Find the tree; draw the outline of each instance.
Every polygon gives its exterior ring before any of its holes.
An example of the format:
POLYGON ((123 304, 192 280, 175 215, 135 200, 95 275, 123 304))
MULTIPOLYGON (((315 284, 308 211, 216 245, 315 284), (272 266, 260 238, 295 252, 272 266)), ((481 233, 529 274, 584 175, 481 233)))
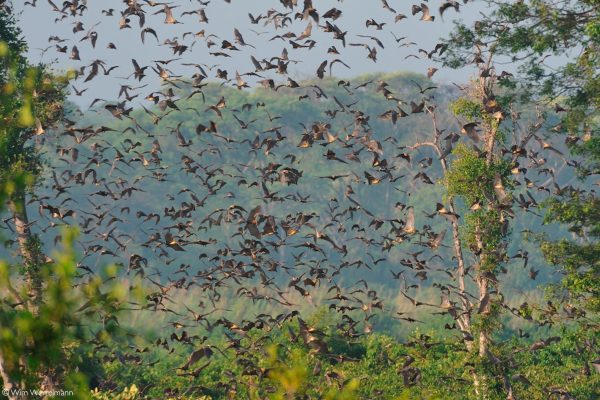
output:
POLYGON ((31 194, 42 167, 36 144, 32 139, 43 134, 61 119, 65 87, 68 81, 65 77, 50 74, 44 65, 31 66, 23 55, 28 50, 8 4, 4 5, 0 11, 1 28, 0 39, 3 60, 0 75, 0 86, 4 89, 1 105, 2 122, 0 134, 0 184, 8 190, 8 206, 13 218, 13 222, 29 288, 27 306, 35 316, 41 301, 41 294, 43 283, 39 272, 41 265, 49 261, 42 252, 40 240, 31 230, 26 207, 27 195, 31 194), (22 184, 15 185, 14 181, 22 184))
MULTIPOLYGON (((26 196, 33 188, 41 169, 41 165, 37 149, 30 139, 45 132, 44 125, 48 128, 59 120, 62 113, 63 90, 67 81, 59 76, 51 76, 42 65, 32 67, 23 56, 27 49, 12 13, 9 5, 3 4, 0 10, 0 56, 2 60, 0 75, 0 86, 2 90, 2 98, 0 103, 2 119, 0 126, 0 185, 3 189, 12 218, 23 266, 23 272, 26 282, 27 292, 22 299, 21 306, 26 308, 34 318, 39 316, 44 284, 42 269, 50 260, 43 254, 39 238, 32 233, 26 207, 26 196)), ((48 381, 43 387, 53 387, 53 383, 48 381)), ((5 381, 5 385, 11 386, 10 381, 5 381)))
MULTIPOLYGON (((445 64, 456 67, 466 64, 463 57, 475 44, 484 43, 500 57, 507 59, 519 66, 517 76, 505 82, 521 93, 519 101, 539 103, 556 116, 548 127, 551 135, 563 134, 566 145, 579 160, 566 162, 567 166, 575 168, 581 184, 555 188, 553 198, 547 200, 546 223, 560 223, 569 225, 573 238, 555 241, 541 237, 541 247, 549 262, 557 265, 564 278, 559 286, 554 286, 553 297, 563 306, 562 317, 569 319, 586 317, 586 310, 596 316, 600 308, 600 244, 598 240, 600 217, 599 206, 600 200, 593 190, 589 190, 590 180, 599 173, 600 150, 598 132, 600 120, 600 81, 599 68, 600 24, 599 20, 600 2, 592 0, 580 1, 522 1, 514 3, 488 2, 491 12, 471 27, 459 24, 448 42, 450 49, 445 59, 445 64)), ((562 155, 559 150, 546 145, 557 154, 562 155)), ((597 321, 591 324, 598 327, 597 321)))
POLYGON ((446 205, 438 204, 437 212, 451 223, 454 258, 457 264, 455 279, 457 285, 442 285, 442 305, 458 324, 467 351, 478 356, 474 360, 472 375, 476 395, 480 398, 494 398, 502 393, 511 398, 515 398, 509 371, 510 359, 494 341, 493 334, 503 328, 501 318, 510 307, 505 300, 502 287, 506 285, 506 278, 502 278, 509 257, 507 251, 510 239, 510 220, 514 218, 512 189, 515 185, 515 176, 520 174, 519 161, 527 152, 531 140, 542 126, 543 116, 537 114, 537 120, 520 122, 519 114, 512 112, 514 105, 514 94, 504 91, 498 94, 498 86, 503 79, 492 71, 494 53, 490 50, 485 61, 483 48, 478 46, 473 49, 479 73, 470 86, 462 87, 463 94, 450 105, 453 113, 463 120, 461 133, 470 140, 459 142, 459 135, 452 132, 443 137, 444 129, 439 129, 434 107, 429 108, 433 124, 433 140, 416 144, 411 148, 432 147, 442 167, 443 181, 447 190, 446 205), (472 266, 466 263, 465 251, 475 257, 472 266), (477 293, 472 295, 469 289, 474 283, 477 293), (510 151, 505 144, 509 141, 515 144, 510 151), (462 207, 456 206, 458 200, 462 207))
POLYGON ((600 217, 600 200, 593 190, 589 189, 590 179, 599 172, 598 132, 600 98, 598 89, 600 81, 598 52, 600 25, 598 21, 600 3, 596 1, 523 1, 511 3, 489 1, 490 12, 471 27, 459 23, 447 43, 449 50, 444 59, 447 66, 460 67, 469 64, 473 58, 467 56, 475 48, 484 48, 496 57, 507 59, 519 66, 516 74, 504 73, 506 77, 501 83, 505 90, 516 94, 517 106, 522 107, 534 103, 544 110, 543 127, 546 137, 563 133, 565 144, 579 160, 566 160, 561 150, 536 136, 543 150, 549 150, 563 159, 564 165, 549 169, 554 187, 552 194, 543 204, 547 209, 544 222, 568 224, 574 238, 554 240, 544 235, 534 234, 534 239, 540 242, 542 251, 548 261, 557 266, 563 277, 560 284, 551 286, 548 304, 538 306, 537 319, 544 324, 553 324, 564 319, 577 319, 586 329, 599 330, 598 315, 600 300, 600 244, 598 240, 600 217), (562 171, 573 167, 580 178, 579 184, 560 185, 558 177, 574 173, 562 171), (563 54, 576 55, 566 60, 563 54))
POLYGON ((44 65, 32 66, 24 56, 27 48, 10 7, 4 3, 0 8, 0 136, 0 211, 7 209, 11 215, 21 262, 0 261, 0 291, 3 297, 0 307, 0 377, 9 399, 31 398, 31 390, 37 389, 58 395, 73 394, 77 398, 89 398, 86 379, 77 370, 85 361, 86 352, 103 342, 100 335, 95 344, 86 344, 92 339, 83 327, 99 317, 109 323, 106 327, 110 330, 110 316, 117 311, 124 292, 122 287, 105 285, 104 280, 114 275, 114 267, 89 280, 78 279, 73 244, 76 234, 74 230, 65 228, 62 233, 64 249, 52 259, 43 254, 40 237, 33 233, 27 211, 27 201, 34 193, 42 168, 38 146, 46 130, 60 122, 63 115, 64 90, 69 77, 51 73, 44 65))

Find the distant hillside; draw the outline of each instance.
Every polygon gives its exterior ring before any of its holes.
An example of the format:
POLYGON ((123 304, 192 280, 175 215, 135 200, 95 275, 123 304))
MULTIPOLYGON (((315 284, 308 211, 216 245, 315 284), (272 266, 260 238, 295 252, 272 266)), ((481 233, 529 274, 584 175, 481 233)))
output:
MULTIPOLYGON (((101 101, 88 111, 74 110, 72 116, 80 123, 108 128, 88 138, 74 131, 82 145, 73 146, 73 136, 63 134, 47 139, 46 159, 56 177, 49 175, 44 185, 62 185, 76 206, 76 217, 64 221, 82 226, 82 241, 96 241, 100 238, 85 236, 95 222, 95 205, 110 203, 110 210, 102 223, 106 232, 120 232, 129 252, 123 255, 114 240, 104 240, 98 251, 110 254, 132 274, 131 256, 141 257, 147 265, 147 271, 160 271, 163 277, 171 275, 182 265, 190 265, 190 272, 202 270, 215 262, 220 249, 211 244, 229 237, 242 241, 239 224, 217 223, 228 219, 227 212, 240 207, 248 211, 258 205, 279 218, 291 218, 299 213, 319 215, 299 232, 305 242, 314 242, 315 229, 323 229, 332 241, 323 243, 321 254, 302 247, 277 246, 279 254, 270 256, 283 264, 292 263, 299 254, 309 253, 332 264, 340 262, 339 253, 347 251, 348 259, 372 268, 344 268, 343 276, 350 280, 366 277, 385 285, 396 285, 389 270, 398 271, 410 254, 424 249, 414 244, 428 239, 418 236, 403 244, 390 241, 392 226, 400 226, 408 206, 414 206, 417 226, 437 232, 445 227, 445 220, 427 218, 436 209, 428 209, 442 200, 444 189, 439 182, 440 172, 434 155, 426 150, 409 152, 405 147, 426 139, 432 131, 431 119, 424 113, 411 114, 411 102, 421 102, 421 89, 437 106, 438 126, 449 132, 457 129, 455 118, 448 111, 449 99, 457 94, 455 86, 445 85, 427 90, 433 84, 423 76, 410 73, 364 75, 351 81, 364 84, 351 84, 333 79, 299 82, 300 88, 282 87, 248 90, 208 82, 197 94, 192 87, 183 83, 170 96, 177 104, 137 99, 138 106, 120 120, 111 115, 101 101), (157 232, 164 237, 165 232, 185 236, 187 241, 200 241, 200 245, 187 245, 184 253, 147 244, 157 232), (383 145, 380 152, 353 146, 359 138, 357 120, 368 136, 383 145), (355 216, 357 223, 338 227, 330 221, 337 212, 355 216), (303 143, 306 133, 320 129, 327 133, 322 142, 309 144, 303 143), (175 225, 168 216, 178 212, 188 213, 188 226, 175 225), (105 186, 105 181, 125 176, 129 184, 105 186), (420 171, 426 172, 433 185, 414 178, 420 171), (125 208, 128 213, 128 221, 118 217, 116 211, 125 208), (369 184, 367 175, 383 180, 381 184, 369 184), (344 193, 351 186, 354 193, 343 204, 344 193), (75 155, 82 170, 71 170, 75 155), (407 113, 393 122, 390 114, 407 113), (133 134, 132 125, 148 134, 133 134), (225 107, 213 107, 220 99, 224 99, 225 107), (152 143, 160 137, 160 150, 152 143), (182 112, 169 113, 173 105, 182 112)), ((530 288, 549 279, 534 245, 525 242, 533 266, 541 271, 537 281, 530 280, 520 258, 507 267, 516 289, 530 288)), ((516 213, 512 237, 516 248, 523 244, 522 230, 541 223, 532 213, 516 213)), ((441 247, 438 267, 452 269, 451 253, 441 247)), ((93 254, 86 254, 82 264, 92 266, 97 262, 93 254)), ((44 203, 60 208, 58 200, 46 199, 44 203)))

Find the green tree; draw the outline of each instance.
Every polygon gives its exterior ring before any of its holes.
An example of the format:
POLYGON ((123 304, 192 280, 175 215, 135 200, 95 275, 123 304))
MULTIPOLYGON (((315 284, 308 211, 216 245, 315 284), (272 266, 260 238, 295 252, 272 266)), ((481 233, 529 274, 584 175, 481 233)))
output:
MULTIPOLYGON (((507 125, 518 126, 518 116, 510 114, 511 96, 504 98, 498 94, 498 75, 488 72, 494 56, 491 52, 488 59, 479 66, 480 74, 451 106, 452 112, 463 121, 461 132, 470 139, 453 145, 460 137, 456 134, 450 134, 444 139, 438 125, 434 107, 429 108, 433 121, 433 140, 426 142, 417 143, 413 149, 425 146, 434 149, 441 164, 446 192, 446 206, 438 205, 438 213, 446 217, 452 226, 453 250, 457 265, 456 272, 453 276, 458 285, 440 285, 442 292, 442 307, 453 317, 462 334, 462 340, 469 354, 467 363, 473 365, 471 372, 476 396, 480 398, 497 398, 503 393, 510 397, 514 396, 512 385, 503 352, 495 342, 493 335, 502 329, 501 318, 506 306, 502 292, 502 275, 507 259, 507 248, 510 237, 510 220, 514 214, 512 210, 512 184, 511 170, 517 164, 518 154, 509 155, 504 149, 504 142, 507 135, 507 125), (465 265, 466 253, 472 254, 475 261, 469 266, 465 265)), ((526 129, 514 129, 509 134, 524 146, 539 127, 539 122, 531 126, 525 125, 526 129)))
POLYGON ((2 93, 0 108, 2 119, 0 127, 0 185, 6 188, 8 208, 12 214, 14 226, 29 288, 27 306, 35 316, 41 301, 41 292, 43 283, 39 272, 40 266, 48 261, 42 252, 41 245, 38 237, 32 233, 26 207, 27 194, 31 194, 42 168, 42 164, 34 138, 43 134, 60 120, 63 112, 64 90, 68 81, 66 76, 52 75, 44 65, 32 66, 24 56, 27 47, 9 7, 5 5, 0 11, 0 58, 1 56, 0 86, 2 93))
POLYGON ((553 292, 564 304, 565 318, 585 317, 587 311, 596 314, 600 309, 600 205, 599 197, 586 186, 600 171, 600 138, 598 134, 600 119, 600 2, 595 0, 565 1, 534 0, 510 3, 489 1, 490 13, 470 27, 460 23, 448 41, 450 50, 445 58, 445 64, 455 67, 465 66, 467 59, 463 57, 475 46, 485 43, 499 56, 506 58, 519 67, 514 79, 505 79, 504 84, 518 89, 522 101, 542 104, 556 113, 555 122, 550 125, 549 134, 564 134, 566 144, 580 160, 567 163, 576 168, 583 184, 578 187, 569 186, 555 191, 554 196, 545 203, 547 207, 546 223, 560 223, 568 225, 574 237, 557 241, 542 239, 542 250, 549 261, 559 267, 564 279, 553 292))
MULTIPOLYGON (((548 149, 561 156, 566 167, 573 167, 580 178, 579 184, 559 186, 553 173, 554 190, 543 203, 547 210, 544 222, 567 224, 573 238, 551 239, 543 235, 534 235, 541 243, 541 251, 550 263, 556 265, 564 278, 549 291, 551 298, 547 305, 538 306, 537 318, 544 324, 577 318, 586 327, 598 332, 597 313, 600 309, 600 200, 590 186, 590 180, 599 172, 600 150, 597 133, 599 120, 598 107, 600 103, 599 77, 600 1, 534 1, 504 2, 488 1, 489 12, 471 26, 459 23, 447 43, 449 49, 444 58, 446 65, 457 68, 471 64, 486 65, 485 74, 497 74, 501 76, 499 83, 505 93, 511 93, 516 102, 514 110, 523 110, 533 104, 544 110, 543 119, 537 128, 548 136, 563 134, 565 143, 576 159, 567 161, 560 150, 553 147, 540 136, 533 136, 540 144, 543 152, 548 149), (493 64, 484 64, 485 55, 492 55, 518 66, 516 74, 495 71, 493 64)), ((513 150, 521 151, 520 145, 513 150)))
POLYGON ((14 264, 0 260, 0 291, 3 297, 0 307, 0 376, 9 399, 30 398, 32 389, 72 391, 77 398, 88 398, 86 378, 76 368, 84 365, 86 356, 93 347, 103 342, 102 332, 114 331, 116 321, 112 319, 126 291, 121 287, 107 288, 103 280, 114 278, 115 269, 107 269, 104 274, 78 281, 73 245, 74 231, 64 230, 65 249, 53 259, 43 254, 41 240, 31 231, 26 206, 27 197, 33 194, 42 166, 36 139, 52 126, 60 121, 67 77, 54 75, 43 65, 31 66, 24 56, 26 46, 9 5, 1 5, 0 13, 0 212, 6 208, 11 215, 20 254, 20 263, 14 264), (105 322, 93 341, 84 327, 93 322, 90 316, 99 317, 105 322))
MULTIPOLYGON (((23 55, 27 49, 9 5, 4 4, 0 10, 0 88, 1 92, 0 111, 2 118, 0 122, 0 186, 3 190, 8 208, 11 213, 23 266, 22 275, 26 283, 26 294, 21 298, 20 305, 36 318, 40 313, 44 281, 42 269, 49 261, 42 252, 40 240, 31 230, 26 208, 26 196, 33 188, 41 169, 40 159, 32 138, 45 132, 45 128, 57 121, 62 113, 63 90, 67 80, 60 77, 50 75, 43 65, 31 66, 23 55)), ((51 378, 47 376, 49 387, 51 378)))

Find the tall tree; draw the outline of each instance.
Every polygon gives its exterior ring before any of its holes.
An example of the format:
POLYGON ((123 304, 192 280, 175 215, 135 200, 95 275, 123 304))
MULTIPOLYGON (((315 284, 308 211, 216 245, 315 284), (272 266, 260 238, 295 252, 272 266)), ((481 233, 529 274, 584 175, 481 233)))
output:
MULTIPOLYGON (((0 10, 0 54, 1 59, 0 82, 1 93, 0 110, 2 117, 0 124, 0 184, 10 211, 21 257, 26 285, 26 293, 19 296, 21 306, 34 317, 39 317, 42 300, 44 280, 42 268, 48 261, 42 251, 41 244, 38 236, 32 233, 26 207, 27 194, 31 193, 41 169, 41 162, 33 138, 44 133, 44 127, 56 122, 61 114, 64 82, 49 75, 41 65, 36 67, 30 65, 24 55, 27 49, 9 4, 3 4, 0 10)), ((9 390, 20 387, 13 379, 22 380, 21 368, 15 366, 6 351, 0 355, 2 367, 4 387, 9 390)), ((42 375, 42 388, 54 388, 53 377, 46 371, 42 375)), ((23 368, 27 362, 25 354, 21 354, 19 364, 23 368)))
POLYGON ((429 147, 433 149, 440 163, 447 192, 446 205, 438 204, 437 212, 451 223, 454 258, 458 267, 453 275, 456 285, 438 285, 442 290, 442 305, 455 320, 462 334, 463 343, 470 354, 475 355, 472 376, 476 395, 480 398, 495 398, 503 393, 509 398, 515 399, 508 367, 510 358, 495 342, 494 334, 503 328, 501 320, 509 306, 502 288, 506 286, 507 249, 510 241, 510 220, 514 218, 512 189, 524 170, 518 168, 520 159, 527 154, 529 143, 542 126, 544 117, 540 114, 530 121, 520 121, 520 113, 511 112, 514 106, 514 95, 498 88, 502 78, 493 71, 494 52, 477 45, 473 57, 480 73, 469 86, 462 87, 463 95, 452 103, 451 109, 460 120, 462 135, 439 128, 434 107, 428 107, 433 123, 433 140, 415 144, 412 148, 429 147), (465 253, 473 255, 470 266, 465 253), (509 142, 515 143, 510 150, 506 147, 509 142))
POLYGON ((33 233, 27 211, 27 201, 34 194, 42 169, 39 147, 45 132, 61 120, 63 112, 64 89, 68 81, 67 77, 53 74, 43 65, 31 65, 24 56, 27 48, 10 7, 5 2, 0 9, 0 132, 0 211, 9 210, 21 261, 12 263, 0 260, 0 291, 4 294, 0 308, 0 323, 2 330, 0 337, 0 375, 6 396, 11 399, 32 398, 32 389, 49 390, 73 389, 79 395, 83 392, 87 394, 85 381, 76 372, 76 366, 81 364, 81 355, 85 353, 88 340, 81 327, 90 321, 83 318, 81 312, 102 315, 100 310, 115 309, 118 298, 109 290, 99 297, 103 282, 97 279, 85 282, 77 282, 73 247, 74 233, 68 230, 63 232, 66 246, 54 261, 44 254, 39 236, 33 233), (71 346, 78 347, 75 351, 66 349, 71 346))
MULTIPOLYGON (((553 295, 564 305, 559 317, 568 319, 586 317, 586 309, 594 321, 593 326, 598 327, 597 315, 600 308, 600 199, 594 190, 589 189, 589 184, 600 172, 600 66, 600 2, 594 0, 560 1, 537 0, 511 3, 489 1, 489 13, 471 27, 460 23, 448 41, 449 51, 445 58, 446 64, 456 68, 465 64, 465 54, 477 44, 486 43, 499 57, 503 57, 519 67, 514 79, 504 81, 508 85, 519 89, 521 101, 541 104, 555 113, 554 122, 548 126, 550 135, 564 134, 564 143, 578 159, 566 162, 580 177, 579 183, 556 188, 553 198, 547 201, 546 223, 562 223, 568 225, 573 238, 556 241, 541 239, 543 251, 549 262, 557 265, 564 276, 560 285, 554 287, 553 295)), ((561 152, 546 144, 542 146, 562 156, 561 152)), ((552 319, 557 313, 547 313, 552 319)))
POLYGON ((0 87, 4 88, 0 111, 2 116, 0 128, 0 184, 9 189, 7 203, 10 210, 28 285, 27 307, 35 316, 39 311, 43 281, 40 274, 40 266, 48 261, 42 250, 39 237, 32 232, 26 206, 27 196, 31 194, 42 168, 41 160, 36 145, 41 141, 37 138, 60 120, 63 111, 64 90, 67 80, 63 77, 50 74, 44 65, 32 66, 24 56, 27 48, 10 7, 5 4, 0 10, 0 42, 3 57, 0 74, 0 87), (20 182, 24 185, 12 185, 11 182, 20 182))

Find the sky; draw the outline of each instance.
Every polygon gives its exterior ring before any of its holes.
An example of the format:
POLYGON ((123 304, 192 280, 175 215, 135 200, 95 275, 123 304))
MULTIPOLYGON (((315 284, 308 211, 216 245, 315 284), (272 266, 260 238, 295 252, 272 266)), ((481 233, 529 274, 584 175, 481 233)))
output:
MULTIPOLYGON (((236 70, 241 74, 254 71, 250 58, 251 54, 259 60, 281 55, 284 48, 289 49, 291 62, 287 70, 294 79, 313 77, 321 61, 338 59, 351 66, 350 70, 338 62, 333 68, 333 76, 347 78, 374 72, 410 71, 425 73, 430 66, 441 67, 419 53, 418 49, 432 50, 440 38, 446 37, 453 28, 455 19, 470 24, 482 10, 482 4, 470 2, 461 8, 460 14, 451 8, 440 19, 438 8, 441 1, 428 3, 436 22, 419 21, 420 13, 413 17, 411 10, 413 3, 402 0, 387 0, 396 13, 383 9, 381 0, 314 0, 321 15, 334 6, 342 11, 342 16, 334 22, 343 31, 348 31, 345 47, 313 22, 312 38, 318 43, 313 49, 292 50, 290 42, 272 37, 290 32, 300 35, 307 26, 308 20, 295 20, 284 28, 275 30, 273 25, 251 24, 248 14, 263 15, 270 9, 289 13, 278 0, 212 0, 204 7, 196 0, 173 0, 168 2, 178 23, 165 25, 165 13, 153 14, 162 10, 162 6, 150 7, 145 4, 146 16, 145 27, 151 27, 157 31, 158 41, 148 33, 142 45, 137 17, 132 17, 128 29, 119 29, 120 12, 124 7, 122 0, 87 0, 88 9, 83 16, 69 16, 59 21, 54 21, 58 15, 47 0, 38 0, 35 8, 20 1, 14 1, 16 11, 21 12, 20 19, 24 35, 29 44, 31 58, 53 64, 56 69, 77 68, 97 60, 105 62, 106 68, 117 66, 108 76, 99 77, 88 83, 79 80, 73 84, 78 91, 87 90, 80 96, 71 96, 76 103, 83 104, 96 98, 115 99, 121 84, 132 84, 126 78, 133 73, 132 58, 142 65, 154 65, 153 61, 173 59, 173 52, 164 40, 179 38, 179 43, 187 45, 189 49, 176 61, 166 66, 175 75, 191 76, 197 70, 193 67, 184 67, 181 63, 205 64, 213 78, 218 68, 229 70, 229 77, 234 79, 236 70), (228 52, 232 57, 214 57, 210 52, 219 52, 222 39, 234 42, 233 28, 239 29, 247 43, 253 46, 237 46, 241 50, 228 52), (69 47, 65 53, 56 52, 55 42, 49 43, 48 36, 56 36, 67 40, 58 44, 69 47), (362 46, 352 46, 351 43, 368 45, 377 48, 377 63, 367 58, 368 50, 362 46), (90 31, 96 31, 99 35, 94 49, 89 40, 80 41, 90 31), (180 15, 203 7, 209 22, 201 22, 198 14, 180 15), (82 61, 69 60, 72 46, 77 46, 82 61), (365 22, 371 18, 378 23, 385 23, 380 30, 373 26, 367 27, 365 22), (210 37, 200 38, 189 34, 182 38, 185 32, 196 33, 203 30, 210 37), (341 54, 328 56, 327 51, 333 44, 341 54), (358 35, 373 36, 380 40, 385 48, 380 48, 373 39, 358 35), (396 14, 403 14, 408 17, 394 23, 396 14), (79 22, 84 30, 72 32, 79 22), (101 11, 114 9, 112 17, 101 11), (214 41, 216 45, 209 48, 206 40, 214 41), (108 49, 107 44, 113 42, 117 49, 108 49), (396 42, 394 38, 407 37, 396 42), (401 46, 411 42, 418 44, 401 46)), ((433 77, 435 82, 465 83, 475 70, 453 70, 441 68, 433 77)), ((154 78, 145 91, 154 90, 158 80, 154 78)), ((324 25, 325 20, 321 18, 318 25, 324 25)), ((283 77, 270 75, 276 79, 283 77)))

